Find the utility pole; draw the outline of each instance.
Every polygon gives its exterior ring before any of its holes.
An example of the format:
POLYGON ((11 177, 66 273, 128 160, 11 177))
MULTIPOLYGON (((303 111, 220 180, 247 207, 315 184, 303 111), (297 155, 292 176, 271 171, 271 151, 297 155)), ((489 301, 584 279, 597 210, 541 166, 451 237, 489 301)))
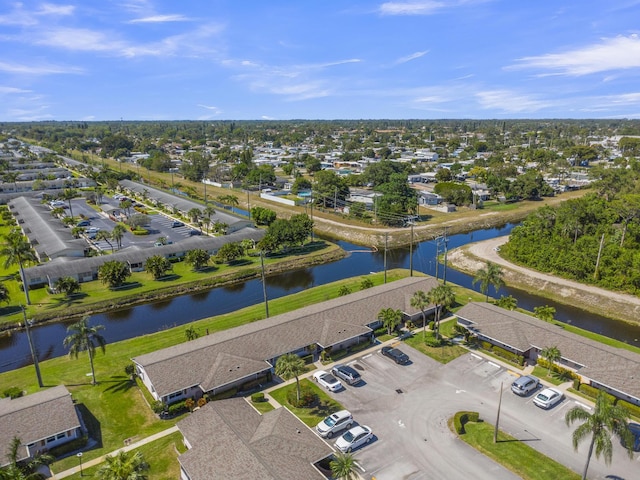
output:
POLYGON ((444 238, 444 261, 443 280, 443 284, 446 285, 447 263, 447 254, 448 250, 447 246, 448 242, 447 235, 447 231, 448 227, 445 227, 444 238))
POLYGON ((413 275, 413 235, 414 223, 413 220, 411 224, 410 243, 410 259, 409 257, 410 263, 410 277, 414 276, 413 275))
POLYGON ((247 211, 249 212, 249 216, 251 216, 250 207, 250 193, 248 189, 247 191, 247 211))
POLYGON ((26 332, 31 353, 32 358, 33 360, 38 382, 39 387, 42 388, 43 384, 37 356, 37 352, 32 339, 30 330, 29 326, 29 322, 26 316, 26 311, 24 306, 21 306, 22 309, 26 332))
POLYGON ((493 439, 493 443, 497 443, 498 432, 499 428, 499 423, 501 407, 502 396, 503 386, 503 382, 501 382, 499 400, 497 415, 496 419, 496 423, 494 431, 493 439))
POLYGON ((384 284, 388 283, 387 282, 387 255, 388 237, 388 233, 385 233, 385 239, 384 258, 384 284))
POLYGON ((595 269, 594 274, 594 280, 597 279, 598 272, 600 260, 604 242, 605 234, 604 236, 604 232, 602 235, 598 253, 595 269))
POLYGON ((265 305, 266 318, 269 318, 269 311, 266 286, 266 281, 264 265, 264 253, 261 249, 260 253, 261 265, 261 273, 263 289, 263 294, 265 305))

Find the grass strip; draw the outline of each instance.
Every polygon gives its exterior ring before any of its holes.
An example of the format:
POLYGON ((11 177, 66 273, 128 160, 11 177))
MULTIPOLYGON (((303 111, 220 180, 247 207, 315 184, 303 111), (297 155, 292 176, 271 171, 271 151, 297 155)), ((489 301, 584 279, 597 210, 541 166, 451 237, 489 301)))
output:
POLYGON ((291 406, 287 400, 287 393, 296 389, 296 384, 295 382, 270 392, 271 396, 282 405, 286 407, 304 423, 311 428, 315 427, 319 422, 329 415, 345 408, 340 403, 332 399, 325 391, 309 380, 305 378, 300 380, 300 387, 310 387, 318 396, 318 400, 317 404, 311 407, 299 408, 291 406))
MULTIPOLYGON (((499 430, 497 443, 493 443, 494 426, 481 421, 476 423, 471 422, 464 425, 466 433, 458 437, 477 450, 519 476, 524 480, 579 480, 581 476, 552 459, 539 452, 522 441, 518 440, 499 430)), ((452 424, 452 418, 449 423, 452 424)))

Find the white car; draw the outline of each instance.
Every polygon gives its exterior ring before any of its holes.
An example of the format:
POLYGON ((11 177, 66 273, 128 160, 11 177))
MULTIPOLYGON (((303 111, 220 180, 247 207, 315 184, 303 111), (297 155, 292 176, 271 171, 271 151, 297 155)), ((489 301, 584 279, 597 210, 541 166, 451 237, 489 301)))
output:
POLYGON ((323 370, 319 370, 313 374, 313 378, 317 383, 325 388, 330 391, 334 392, 339 390, 343 388, 342 383, 338 379, 328 372, 323 370))
POLYGON ((353 421, 351 413, 346 410, 341 410, 330 415, 316 425, 316 430, 319 435, 324 438, 331 438, 335 433, 345 429, 351 428, 353 421))
POLYGON ((371 442, 373 435, 371 428, 365 425, 359 425, 349 430, 336 440, 335 447, 342 452, 350 452, 365 444, 371 442))
POLYGON ((533 399, 533 403, 541 408, 546 409, 550 408, 561 401, 564 397, 563 393, 557 389, 551 388, 546 388, 536 395, 533 399))

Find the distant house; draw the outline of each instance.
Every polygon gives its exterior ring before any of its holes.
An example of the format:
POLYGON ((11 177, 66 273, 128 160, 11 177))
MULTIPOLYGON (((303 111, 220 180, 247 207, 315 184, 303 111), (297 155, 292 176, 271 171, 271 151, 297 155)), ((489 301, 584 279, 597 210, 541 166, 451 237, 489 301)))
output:
POLYGON ((435 193, 423 190, 417 191, 418 197, 418 205, 434 206, 440 204, 443 200, 441 196, 435 193))
POLYGON ((638 376, 640 369, 640 354, 609 346, 564 330, 561 326, 546 322, 516 311, 510 311, 491 304, 474 302, 466 305, 456 312, 458 323, 483 340, 499 346, 534 362, 540 355, 542 349, 553 346, 557 346, 562 355, 560 363, 576 371, 581 377, 583 382, 604 390, 622 399, 640 406, 640 383, 638 376))
POLYGON ((271 480, 326 479, 314 464, 332 455, 332 449, 286 408, 279 408, 261 415, 242 398, 210 402, 176 424, 184 437, 184 444, 189 450, 178 457, 181 470, 181 480, 205 480, 252 479, 271 480))
POLYGON ((70 394, 66 387, 61 385, 26 396, 14 399, 4 398, 0 399, 0 467, 7 464, 7 454, 13 439, 18 438, 22 444, 18 454, 18 460, 28 459, 37 453, 43 453, 53 448, 83 436, 83 431, 78 413, 70 394))

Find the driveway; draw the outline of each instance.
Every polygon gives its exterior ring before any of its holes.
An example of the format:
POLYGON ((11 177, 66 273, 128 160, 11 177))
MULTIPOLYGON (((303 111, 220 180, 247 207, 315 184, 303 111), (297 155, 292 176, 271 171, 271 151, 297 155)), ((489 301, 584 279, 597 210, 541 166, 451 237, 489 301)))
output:
MULTIPOLYGON (((503 394, 500 428, 576 471, 581 471, 585 461, 587 445, 582 445, 578 453, 573 452, 570 435, 572 431, 564 423, 565 412, 578 403, 568 398, 547 412, 532 404, 532 396, 521 398, 511 393, 509 386, 518 374, 471 352, 444 366, 403 344, 399 347, 411 357, 412 363, 405 366, 397 365, 381 355, 379 349, 348 363, 361 372, 365 383, 358 386, 347 386, 345 390, 330 394, 352 413, 356 422, 370 426, 375 434, 373 442, 353 452, 364 471, 363 478, 381 480, 404 479, 409 480, 441 478, 498 480, 519 478, 462 442, 448 428, 447 421, 457 410, 479 411, 482 418, 494 425, 501 385, 504 389, 503 394)), ((589 478, 605 478, 608 474, 629 480, 636 477, 640 465, 637 454, 634 461, 629 461, 621 446, 615 443, 612 467, 606 467, 603 462, 592 459, 589 478)))

